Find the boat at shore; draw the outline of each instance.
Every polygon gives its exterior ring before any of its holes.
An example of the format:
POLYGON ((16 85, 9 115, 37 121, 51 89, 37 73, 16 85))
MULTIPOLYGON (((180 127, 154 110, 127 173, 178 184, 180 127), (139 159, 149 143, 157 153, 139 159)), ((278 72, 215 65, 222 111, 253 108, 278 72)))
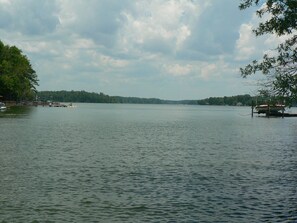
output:
POLYGON ((6 105, 2 102, 0 102, 0 111, 5 111, 7 109, 6 105))
POLYGON ((76 108, 78 106, 76 106, 71 103, 66 107, 71 108, 76 108))
POLYGON ((67 107, 67 105, 59 103, 60 102, 50 102, 49 105, 49 107, 67 107))
POLYGON ((266 104, 261 104, 263 105, 259 105, 255 106, 255 109, 258 114, 261 114, 266 113, 264 114, 271 113, 269 114, 273 113, 277 113, 282 112, 285 110, 285 105, 279 104, 272 105, 266 104))

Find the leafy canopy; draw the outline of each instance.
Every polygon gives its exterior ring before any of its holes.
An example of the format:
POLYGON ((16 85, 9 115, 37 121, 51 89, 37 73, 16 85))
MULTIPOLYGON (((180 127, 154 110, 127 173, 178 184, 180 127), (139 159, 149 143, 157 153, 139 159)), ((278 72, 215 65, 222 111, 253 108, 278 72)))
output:
POLYGON ((260 36, 266 34, 274 34, 285 37, 286 40, 280 44, 278 46, 275 50, 276 54, 273 56, 266 54, 263 57, 261 61, 254 60, 244 68, 240 68, 241 74, 244 78, 259 71, 267 76, 267 81, 264 85, 272 95, 288 99, 288 104, 290 104, 297 99, 297 20, 297 0, 268 0, 264 1, 256 0, 243 0, 239 7, 242 11, 243 10, 252 6, 256 6, 259 8, 256 12, 257 16, 261 18, 267 14, 269 19, 263 22, 260 22, 257 28, 253 30, 256 36, 260 36))
POLYGON ((36 73, 32 68, 30 62, 26 56, 22 54, 21 50, 14 46, 5 45, 0 40, 0 95, 4 97, 7 100, 27 100, 32 99, 35 94, 36 89, 35 86, 38 85, 38 81, 36 73))

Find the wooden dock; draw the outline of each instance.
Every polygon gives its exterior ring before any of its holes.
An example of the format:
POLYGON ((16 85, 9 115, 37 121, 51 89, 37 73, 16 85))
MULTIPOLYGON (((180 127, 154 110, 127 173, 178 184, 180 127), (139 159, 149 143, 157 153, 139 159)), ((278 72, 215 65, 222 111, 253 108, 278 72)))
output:
POLYGON ((272 113, 267 115, 266 113, 266 116, 275 117, 297 117, 297 114, 289 113, 272 113))
POLYGON ((258 114, 258 115, 263 117, 263 115, 266 117, 283 117, 281 118, 288 117, 297 117, 297 113, 290 113, 284 112, 284 110, 280 112, 272 112, 268 111, 263 113, 264 112, 255 112, 254 110, 254 106, 252 106, 251 116, 252 116, 253 118, 254 114, 258 114))
POLYGON ((269 104, 265 111, 265 109, 259 110, 255 112, 254 110, 256 106, 255 106, 253 102, 252 101, 251 114, 252 118, 254 115, 255 114, 261 115, 262 114, 266 116, 267 117, 283 117, 281 118, 288 117, 297 117, 297 114, 295 113, 289 113, 285 112, 285 108, 282 104, 282 109, 275 110, 272 109, 271 111, 270 106, 269 104))

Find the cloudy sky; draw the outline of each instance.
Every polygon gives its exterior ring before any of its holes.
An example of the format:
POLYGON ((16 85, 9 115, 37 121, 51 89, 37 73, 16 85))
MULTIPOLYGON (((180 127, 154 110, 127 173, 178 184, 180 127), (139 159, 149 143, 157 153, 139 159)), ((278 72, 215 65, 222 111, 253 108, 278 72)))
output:
POLYGON ((245 80, 240 77, 239 68, 256 58, 260 59, 263 53, 275 47, 278 39, 270 37, 255 38, 250 30, 257 25, 259 21, 254 14, 255 8, 243 11, 238 10, 239 0, 0 0, 0 38, 5 44, 18 46, 28 56, 40 80, 38 90, 84 90, 92 92, 102 92, 109 95, 148 97, 155 97, 165 99, 199 99, 215 96, 228 96, 240 94, 255 94, 257 76, 245 80))

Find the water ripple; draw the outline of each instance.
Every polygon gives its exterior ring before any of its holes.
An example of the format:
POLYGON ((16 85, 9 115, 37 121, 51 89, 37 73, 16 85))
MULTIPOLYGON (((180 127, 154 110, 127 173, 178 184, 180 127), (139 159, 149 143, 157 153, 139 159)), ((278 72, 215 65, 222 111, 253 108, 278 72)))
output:
POLYGON ((171 113, 172 107, 154 106, 148 110, 126 105, 117 110, 106 105, 97 105, 89 111, 87 106, 72 111, 37 108, 29 117, 16 119, 1 117, 0 124, 6 128, 0 130, 0 180, 0 222, 227 222, 297 222, 297 161, 296 137, 297 129, 297 121, 284 119, 252 119, 248 117, 237 117, 232 109, 221 109, 219 113, 184 107, 179 107, 171 113))

